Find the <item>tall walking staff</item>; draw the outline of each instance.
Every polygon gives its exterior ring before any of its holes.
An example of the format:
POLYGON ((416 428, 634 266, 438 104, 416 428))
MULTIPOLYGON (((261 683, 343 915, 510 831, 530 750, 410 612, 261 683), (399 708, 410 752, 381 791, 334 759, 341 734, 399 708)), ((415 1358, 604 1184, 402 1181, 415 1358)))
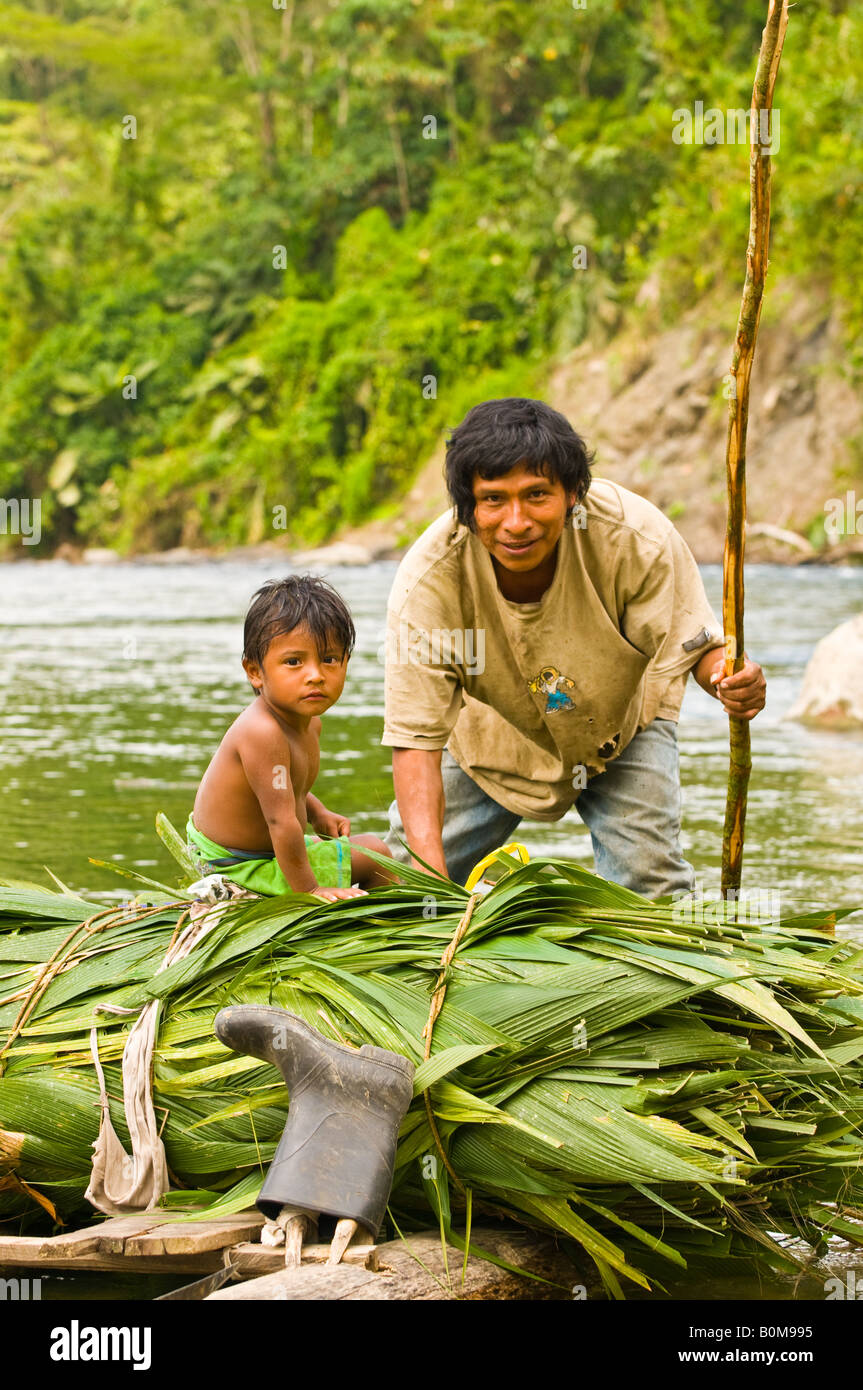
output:
MULTIPOLYGON (((788 19, 788 0, 769 0, 767 23, 764 28, 752 96, 750 122, 750 219, 744 287, 731 369, 733 389, 730 393, 726 456, 728 507, 723 569, 723 619, 725 638, 725 675, 741 670, 744 659, 743 611, 744 607, 743 561, 746 507, 745 484, 745 455, 750 380, 768 261, 771 167, 769 151, 773 132, 772 109, 774 88, 788 19)), ((724 898, 737 893, 740 887, 747 794, 751 765, 749 721, 729 715, 730 758, 722 854, 721 888, 724 898)))

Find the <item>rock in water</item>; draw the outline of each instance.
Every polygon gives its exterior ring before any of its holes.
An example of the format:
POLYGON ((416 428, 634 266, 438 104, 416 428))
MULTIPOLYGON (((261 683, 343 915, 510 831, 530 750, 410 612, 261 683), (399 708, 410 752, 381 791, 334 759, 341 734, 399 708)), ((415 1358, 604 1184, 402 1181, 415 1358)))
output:
POLYGON ((806 670, 800 695, 786 717, 809 724, 832 729, 863 729, 863 612, 843 623, 818 643, 806 670))

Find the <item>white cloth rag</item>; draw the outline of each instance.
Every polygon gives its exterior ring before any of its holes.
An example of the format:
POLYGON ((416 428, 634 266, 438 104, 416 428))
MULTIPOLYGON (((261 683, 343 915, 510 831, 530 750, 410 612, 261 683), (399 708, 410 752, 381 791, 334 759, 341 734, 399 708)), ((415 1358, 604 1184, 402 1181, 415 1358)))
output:
MULTIPOLYGON (((97 1029, 94 1024, 89 1040, 99 1084, 101 1113, 99 1133, 94 1145, 90 1181, 85 1196, 96 1209, 111 1215, 152 1209, 171 1186, 164 1146, 160 1137, 152 1096, 151 1075, 157 1025, 161 1001, 156 998, 143 1007, 125 1042, 122 1064, 124 1109, 133 1152, 127 1154, 112 1124, 104 1074, 99 1057, 97 1029)), ((167 952, 157 974, 186 956, 218 923, 228 904, 237 897, 258 897, 215 875, 192 886, 198 896, 190 911, 191 920, 167 952)), ((135 1013, 103 1005, 96 1012, 135 1013)))

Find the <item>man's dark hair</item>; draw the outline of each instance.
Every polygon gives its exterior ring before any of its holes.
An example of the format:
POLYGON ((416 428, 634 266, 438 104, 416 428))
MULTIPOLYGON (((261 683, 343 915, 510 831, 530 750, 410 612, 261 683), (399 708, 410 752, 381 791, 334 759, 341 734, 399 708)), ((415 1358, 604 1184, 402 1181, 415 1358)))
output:
POLYGON ((319 651, 331 644, 340 649, 344 658, 352 653, 356 637, 355 629, 349 610, 340 595, 325 581, 311 575, 300 575, 265 583, 255 594, 245 619, 243 659, 260 665, 267 650, 275 638, 301 626, 309 631, 319 651))
POLYGON ((446 446, 446 482, 459 522, 473 529, 475 504, 473 485, 476 476, 489 480, 501 477, 522 461, 533 471, 558 481, 581 502, 591 484, 590 464, 594 456, 564 416, 541 401, 524 398, 504 398, 484 402, 473 407, 451 434, 446 446))

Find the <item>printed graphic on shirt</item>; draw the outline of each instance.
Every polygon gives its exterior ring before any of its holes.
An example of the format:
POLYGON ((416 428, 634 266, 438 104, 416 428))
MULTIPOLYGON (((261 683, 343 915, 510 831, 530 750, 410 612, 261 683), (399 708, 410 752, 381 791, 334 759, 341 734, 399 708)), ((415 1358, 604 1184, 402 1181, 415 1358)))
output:
POLYGON ((574 701, 565 693, 567 689, 573 690, 575 686, 574 681, 562 674, 556 667, 546 665, 529 684, 530 693, 542 692, 546 697, 546 714, 574 708, 574 701))

